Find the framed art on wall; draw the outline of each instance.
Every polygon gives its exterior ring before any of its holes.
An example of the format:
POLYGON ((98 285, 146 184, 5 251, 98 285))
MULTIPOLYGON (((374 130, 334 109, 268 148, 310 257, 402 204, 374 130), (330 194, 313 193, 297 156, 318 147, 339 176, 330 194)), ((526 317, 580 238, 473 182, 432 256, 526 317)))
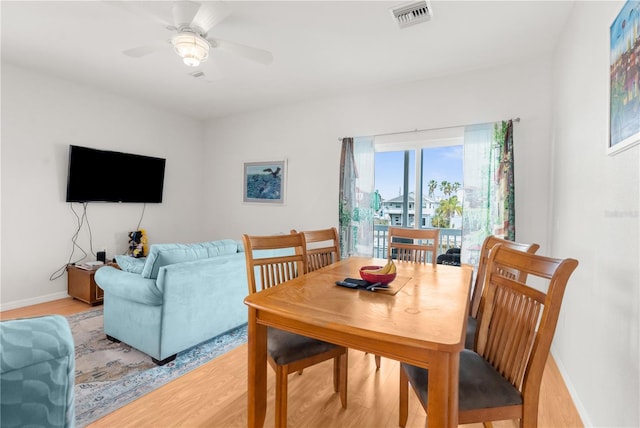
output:
POLYGON ((274 204, 284 204, 286 176, 287 173, 286 160, 278 161, 254 162, 244 163, 243 198, 243 202, 250 202, 274 204))
POLYGON ((610 128, 607 152, 610 156, 640 143, 640 0, 628 0, 623 6, 610 28, 610 115, 609 120, 610 128))

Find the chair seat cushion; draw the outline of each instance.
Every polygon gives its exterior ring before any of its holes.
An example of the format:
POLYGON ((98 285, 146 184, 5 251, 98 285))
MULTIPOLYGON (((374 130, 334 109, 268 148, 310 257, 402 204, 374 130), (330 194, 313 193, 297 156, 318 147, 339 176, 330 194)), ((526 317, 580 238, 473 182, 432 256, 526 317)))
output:
MULTIPOLYGON (((494 369, 483 357, 472 351, 465 349, 460 355, 459 390, 459 411, 477 409, 490 408, 522 404, 522 397, 519 391, 507 380, 494 369)), ((402 363, 401 368, 406 372, 410 382, 414 387, 421 402, 425 405, 428 401, 428 370, 411 365, 402 363)))
POLYGON ((272 359, 279 365, 283 365, 326 352, 336 347, 337 345, 292 333, 274 328, 268 327, 268 337, 267 350, 272 359))

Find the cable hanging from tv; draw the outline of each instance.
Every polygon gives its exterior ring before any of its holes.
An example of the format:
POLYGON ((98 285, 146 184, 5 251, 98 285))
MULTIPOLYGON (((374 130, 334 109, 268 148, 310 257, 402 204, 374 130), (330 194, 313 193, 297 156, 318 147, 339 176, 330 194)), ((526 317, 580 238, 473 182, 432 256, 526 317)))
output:
POLYGON ((87 210, 88 202, 83 202, 82 205, 83 209, 81 217, 75 210, 72 203, 69 204, 71 210, 76 218, 77 225, 76 230, 71 239, 72 243, 72 249, 67 262, 57 270, 51 274, 49 280, 52 281, 61 277, 64 273, 69 265, 78 263, 84 260, 89 254, 76 242, 84 224, 86 223, 89 234, 89 250, 91 254, 95 255, 92 246, 92 233, 87 214, 87 210), (82 256, 76 260, 72 262, 77 247, 82 253, 82 256))

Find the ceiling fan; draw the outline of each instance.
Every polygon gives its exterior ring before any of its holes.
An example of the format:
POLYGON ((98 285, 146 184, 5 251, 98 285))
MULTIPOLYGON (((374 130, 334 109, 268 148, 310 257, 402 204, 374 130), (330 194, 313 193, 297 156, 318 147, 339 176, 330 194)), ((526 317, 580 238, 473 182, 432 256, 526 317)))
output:
MULTIPOLYGON (((145 13, 161 23, 174 34, 169 41, 177 55, 181 57, 184 63, 190 67, 196 67, 208 59, 210 49, 220 49, 247 59, 266 65, 270 64, 273 60, 272 54, 265 50, 211 37, 208 34, 211 29, 230 15, 231 11, 227 5, 220 1, 214 1, 199 3, 191 1, 174 1, 171 10, 173 22, 169 23, 166 19, 154 15, 149 11, 135 11, 145 13)), ((128 49, 122 52, 127 56, 138 58, 167 47, 167 43, 164 41, 148 45, 128 49)), ((130 8, 133 3, 125 2, 118 2, 121 7, 130 8)))

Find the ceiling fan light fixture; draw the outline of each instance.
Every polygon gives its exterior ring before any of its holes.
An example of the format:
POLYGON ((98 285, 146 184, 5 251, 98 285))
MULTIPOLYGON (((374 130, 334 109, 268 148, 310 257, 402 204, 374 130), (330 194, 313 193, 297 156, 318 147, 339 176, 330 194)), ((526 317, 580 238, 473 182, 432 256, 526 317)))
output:
POLYGON ((171 41, 175 51, 183 60, 186 65, 192 67, 196 67, 202 62, 206 61, 208 57, 210 46, 209 42, 207 40, 195 33, 187 32, 183 32, 175 35, 171 41))

